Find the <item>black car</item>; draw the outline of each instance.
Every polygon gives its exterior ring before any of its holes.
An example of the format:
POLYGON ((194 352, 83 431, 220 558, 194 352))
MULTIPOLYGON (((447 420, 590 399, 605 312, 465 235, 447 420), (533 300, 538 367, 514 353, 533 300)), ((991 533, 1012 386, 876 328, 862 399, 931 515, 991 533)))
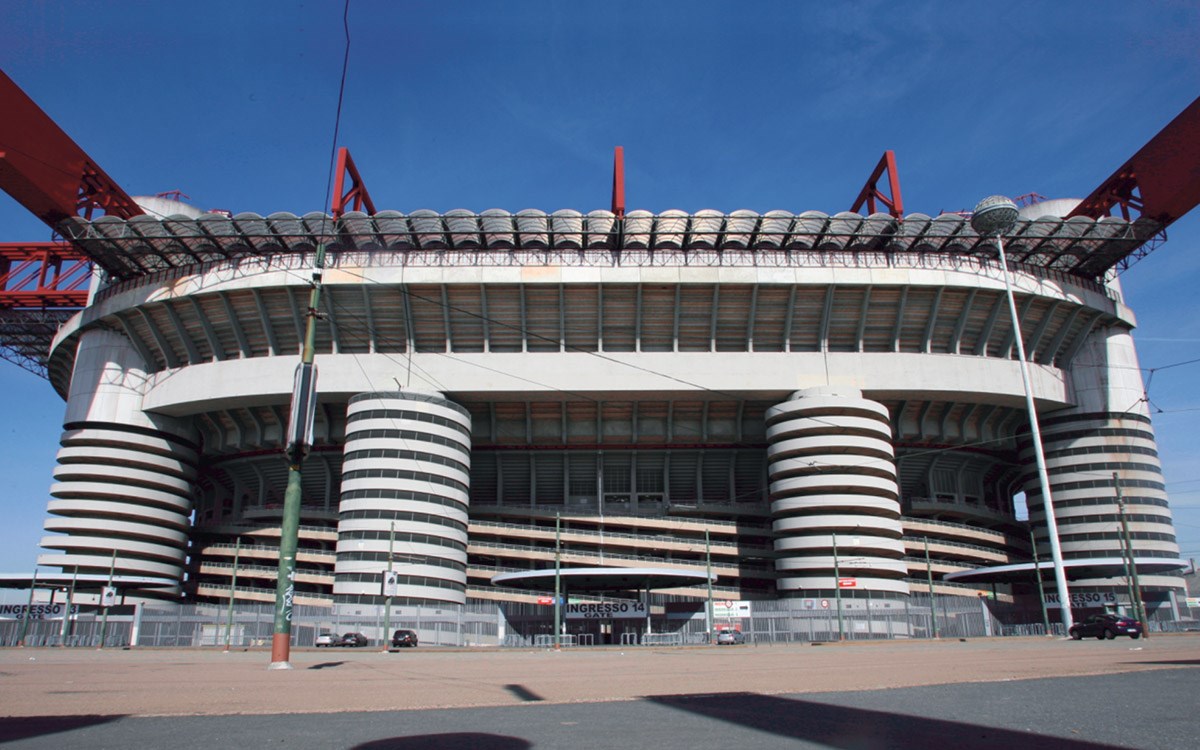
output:
POLYGON ((343 635, 340 642, 340 645, 346 647, 364 647, 368 645, 368 640, 363 634, 355 632, 351 632, 343 635))
POLYGON ((1119 615, 1111 614, 1090 615, 1086 620, 1073 624, 1069 631, 1070 637, 1075 640, 1079 640, 1085 637, 1094 637, 1098 639, 1112 639, 1119 635, 1126 635, 1133 639, 1138 639, 1143 633, 1142 625, 1136 620, 1119 615))
POLYGON ((407 629, 399 629, 394 632, 391 641, 392 648, 409 647, 418 647, 418 636, 415 631, 407 629))

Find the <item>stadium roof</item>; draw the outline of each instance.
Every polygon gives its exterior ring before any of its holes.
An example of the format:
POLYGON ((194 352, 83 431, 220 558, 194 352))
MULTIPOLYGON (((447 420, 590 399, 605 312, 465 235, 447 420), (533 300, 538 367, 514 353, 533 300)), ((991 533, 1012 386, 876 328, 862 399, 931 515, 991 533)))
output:
MULTIPOLYGON (((362 213, 348 211, 339 221, 320 211, 300 217, 290 213, 186 216, 69 218, 59 224, 61 233, 109 274, 110 280, 129 280, 157 272, 260 256, 310 251, 323 240, 331 253, 386 251, 471 253, 451 260, 451 264, 490 265, 487 253, 548 249, 617 256, 621 265, 655 264, 653 258, 638 255, 663 251, 708 252, 710 257, 697 257, 696 265, 791 265, 788 253, 862 252, 965 255, 991 259, 997 256, 994 238, 977 235, 966 216, 950 213, 934 217, 912 213, 900 220, 882 212, 874 214, 770 211, 766 213, 702 211, 696 213, 631 211, 622 218, 602 209, 584 215, 575 210, 511 212, 493 209, 477 214, 466 210, 362 213)), ((1013 262, 1095 280, 1136 252, 1162 228, 1154 220, 1045 216, 1019 221, 1005 239, 1005 249, 1013 262)))

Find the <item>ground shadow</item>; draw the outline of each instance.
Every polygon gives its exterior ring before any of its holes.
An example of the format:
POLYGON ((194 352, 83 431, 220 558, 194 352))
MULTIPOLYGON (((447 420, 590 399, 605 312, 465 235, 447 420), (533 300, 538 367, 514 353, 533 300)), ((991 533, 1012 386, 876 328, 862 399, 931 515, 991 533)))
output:
POLYGON ((1015 747, 1025 750, 1118 750, 1116 746, 967 723, 928 718, 747 693, 730 693, 704 696, 651 696, 645 700, 688 712, 781 736, 847 750, 866 748, 886 748, 890 750, 926 750, 939 747, 981 750, 1011 750, 1015 747))
POLYGON ((338 667, 346 663, 343 661, 337 661, 335 662, 325 662, 312 665, 306 669, 315 670, 338 667))
POLYGON ((1137 662, 1138 664, 1159 665, 1199 666, 1200 666, 1200 659, 1181 659, 1179 660, 1168 660, 1146 661, 1137 662))
POLYGON ((543 697, 520 684, 509 684, 504 686, 506 690, 511 693, 522 701, 533 702, 544 701, 543 697))
POLYGON ((0 743, 71 731, 108 723, 123 719, 125 715, 80 715, 73 716, 0 717, 0 743))
POLYGON ((532 747, 531 743, 521 738, 484 733, 465 732, 461 733, 430 734, 407 737, 398 737, 375 740, 353 746, 350 750, 527 750, 532 747))

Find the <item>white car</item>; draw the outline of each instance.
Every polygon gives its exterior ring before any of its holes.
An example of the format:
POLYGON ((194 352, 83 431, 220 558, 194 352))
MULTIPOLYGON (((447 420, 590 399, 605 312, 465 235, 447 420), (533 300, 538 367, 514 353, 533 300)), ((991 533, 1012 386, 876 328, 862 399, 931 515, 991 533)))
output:
POLYGON ((340 636, 329 632, 322 632, 315 638, 315 647, 329 647, 340 646, 342 640, 340 636))

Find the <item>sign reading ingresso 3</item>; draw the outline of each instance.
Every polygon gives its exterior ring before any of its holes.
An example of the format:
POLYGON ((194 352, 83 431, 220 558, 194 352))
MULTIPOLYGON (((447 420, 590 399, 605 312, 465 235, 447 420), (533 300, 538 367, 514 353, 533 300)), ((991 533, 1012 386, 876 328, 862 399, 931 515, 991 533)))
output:
POLYGON ((602 619, 625 618, 644 618, 648 615, 645 603, 638 601, 608 601, 604 602, 570 603, 565 606, 565 619, 602 619))

